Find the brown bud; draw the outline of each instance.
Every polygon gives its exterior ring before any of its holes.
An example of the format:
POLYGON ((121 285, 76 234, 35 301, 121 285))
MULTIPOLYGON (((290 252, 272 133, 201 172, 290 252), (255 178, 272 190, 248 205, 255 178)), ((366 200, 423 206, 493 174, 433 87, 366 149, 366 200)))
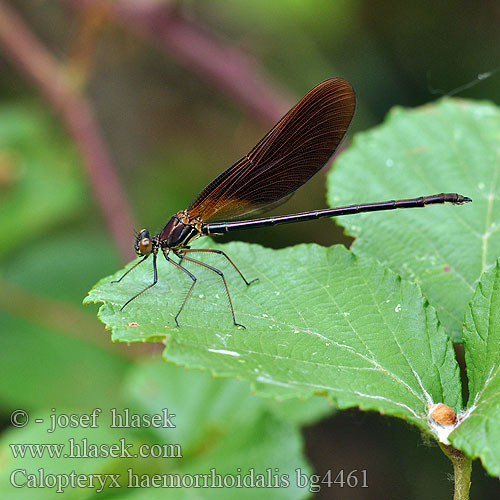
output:
POLYGON ((428 407, 430 416, 438 423, 444 425, 455 425, 457 422, 457 416, 455 412, 448 406, 439 402, 438 404, 429 404, 428 407))

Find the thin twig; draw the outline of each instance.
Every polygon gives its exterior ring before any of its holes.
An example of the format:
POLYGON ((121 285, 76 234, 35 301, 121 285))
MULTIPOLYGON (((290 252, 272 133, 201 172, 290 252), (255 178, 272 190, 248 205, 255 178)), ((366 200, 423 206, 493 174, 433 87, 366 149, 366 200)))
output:
POLYGON ((109 341, 109 333, 104 332, 104 327, 95 321, 95 316, 84 313, 80 307, 76 307, 64 302, 44 297, 4 281, 0 279, 0 310, 51 331, 63 334, 97 346, 116 355, 129 359, 136 359, 158 349, 153 344, 149 343, 135 345, 133 349, 122 343, 115 345, 109 341))
POLYGON ((114 166, 101 137, 89 103, 76 91, 63 67, 43 46, 35 37, 16 13, 0 0, 0 41, 7 56, 15 63, 30 77, 53 107, 60 115, 78 147, 82 156, 86 172, 96 200, 122 257, 127 260, 133 257, 129 236, 131 228, 135 227, 134 220, 116 173, 114 166))
MULTIPOLYGON (((252 116, 267 125, 275 123, 291 106, 293 100, 286 96, 286 92, 263 77, 257 63, 253 62, 243 51, 225 44, 210 33, 188 19, 175 9, 169 8, 162 4, 122 1, 114 1, 105 4, 110 15, 131 30, 139 34, 164 50, 179 63, 210 83, 244 107, 252 116)), ((102 4, 102 0, 66 0, 66 2, 81 8, 102 4)))

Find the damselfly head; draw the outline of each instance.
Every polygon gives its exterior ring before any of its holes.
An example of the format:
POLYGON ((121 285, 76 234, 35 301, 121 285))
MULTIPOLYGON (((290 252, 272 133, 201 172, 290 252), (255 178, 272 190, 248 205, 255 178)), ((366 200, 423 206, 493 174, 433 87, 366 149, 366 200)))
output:
POLYGON ((136 252, 138 256, 145 256, 151 253, 153 245, 152 242, 149 231, 146 229, 141 229, 137 234, 135 243, 134 247, 136 252))

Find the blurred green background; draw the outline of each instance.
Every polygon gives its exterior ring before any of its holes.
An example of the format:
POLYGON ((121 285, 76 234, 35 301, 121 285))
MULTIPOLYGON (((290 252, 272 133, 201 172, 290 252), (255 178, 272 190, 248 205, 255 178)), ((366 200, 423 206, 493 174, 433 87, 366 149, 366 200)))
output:
MULTIPOLYGON (((392 105, 417 106, 454 91, 492 70, 492 76, 458 92, 460 97, 500 101, 499 46, 500 6, 495 1, 406 2, 367 0, 194 1, 150 0, 119 2, 17 0, 0 4, 0 295, 0 416, 3 428, 9 427, 9 413, 18 406, 34 412, 60 407, 82 410, 118 402, 124 376, 138 360, 159 358, 159 346, 113 345, 95 315, 97 308, 80 306, 81 300, 97 280, 117 270, 131 255, 135 229, 145 227, 158 231, 173 213, 182 208, 213 178, 253 146, 274 122, 315 84, 335 75, 350 80, 358 96, 357 112, 345 144, 355 132, 377 125, 392 105), (119 185, 112 189, 101 169, 105 151, 119 185), (102 189, 101 199, 120 193, 124 200, 107 207, 97 200, 96 189, 102 189), (103 147, 93 144, 85 127, 94 127, 92 137, 100 137, 103 147), (62 74, 69 93, 55 94, 62 74), (87 141, 89 156, 84 160, 78 139, 87 141), (45 50, 41 55, 28 42, 32 36, 45 50), (50 69, 42 54, 50 54, 58 74, 50 69), (22 22, 24 32, 11 23, 11 13, 22 22), (88 113, 92 121, 77 120, 88 113), (128 255, 123 244, 130 240, 128 255)), ((317 498, 450 498, 451 484, 446 476, 451 466, 436 446, 424 446, 420 434, 399 421, 353 411, 336 414, 304 429, 307 457, 317 474, 330 469, 367 469, 370 488, 320 492, 317 498)), ((330 219, 230 235, 234 238, 277 248, 301 242, 350 243, 330 219)), ((325 207, 325 168, 276 213, 289 213, 325 207)), ((489 478, 475 463, 471 498, 498 498, 498 481, 489 478)))

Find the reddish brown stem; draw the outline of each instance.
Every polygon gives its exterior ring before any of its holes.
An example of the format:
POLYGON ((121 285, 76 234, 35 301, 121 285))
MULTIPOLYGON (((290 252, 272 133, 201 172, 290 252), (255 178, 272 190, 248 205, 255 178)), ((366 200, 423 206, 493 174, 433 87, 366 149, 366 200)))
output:
POLYGON ((30 77, 54 108, 59 113, 80 151, 89 181, 100 209, 123 258, 128 260, 133 257, 129 237, 131 228, 135 226, 132 214, 124 195, 113 164, 101 137, 89 103, 77 92, 60 63, 49 53, 30 31, 16 13, 0 0, 0 41, 8 57, 30 77))
POLYGON ((81 307, 76 307, 60 300, 50 299, 36 294, 0 279, 0 311, 5 312, 13 316, 32 323, 48 331, 57 332, 70 337, 76 338, 128 359, 136 359, 157 349, 154 344, 148 343, 135 345, 134 349, 130 349, 124 344, 112 344, 109 340, 109 332, 104 332, 104 327, 95 321, 95 316, 83 312, 81 307))
MULTIPOLYGON (((117 20, 164 50, 178 62, 211 83, 247 109, 250 114, 266 125, 276 123, 293 104, 293 100, 289 99, 284 91, 271 84, 261 74, 257 66, 247 55, 237 48, 228 46, 174 9, 159 5, 137 2, 114 1, 106 4, 110 14, 117 20)), ((65 0, 73 5, 82 8, 102 4, 102 0, 65 0)))

